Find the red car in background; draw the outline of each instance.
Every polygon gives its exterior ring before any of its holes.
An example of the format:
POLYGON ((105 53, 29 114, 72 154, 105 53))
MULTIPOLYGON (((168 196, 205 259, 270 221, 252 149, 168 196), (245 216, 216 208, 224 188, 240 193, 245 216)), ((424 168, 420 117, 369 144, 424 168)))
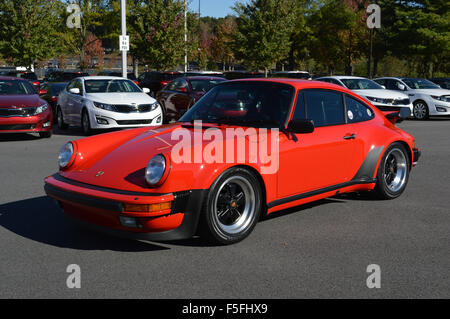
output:
POLYGON ((199 230, 201 234, 219 244, 234 244, 250 234, 261 216, 342 193, 368 191, 382 199, 392 199, 401 195, 406 188, 411 170, 421 156, 411 135, 395 126, 396 122, 411 115, 402 111, 383 113, 366 100, 346 88, 323 82, 286 79, 249 79, 222 83, 215 86, 177 122, 168 125, 109 133, 70 142, 63 146, 59 155, 60 171, 45 179, 45 189, 47 194, 58 201, 63 210, 76 220, 83 221, 100 230, 139 239, 162 240, 190 238, 199 230), (264 151, 259 159, 257 153, 244 150, 257 148, 264 151), (187 161, 180 161, 180 136, 183 153, 187 161), (201 157, 214 154, 218 160, 210 161, 201 157), (244 151, 242 158, 235 160, 239 151, 244 151), (246 129, 248 134, 233 134, 246 129), (277 142, 277 147, 264 147, 277 142), (230 147, 222 148, 231 141, 230 147))
POLYGON ((51 108, 46 101, 40 98, 38 93, 28 81, 12 77, 0 77, 0 133, 39 133, 40 137, 50 138, 52 134, 52 128, 53 118, 51 108))
POLYGON ((165 122, 169 122, 172 120, 177 120, 204 95, 213 87, 219 83, 226 81, 227 80, 221 77, 201 76, 192 76, 188 77, 184 77, 176 79, 167 84, 163 89, 159 91, 156 95, 157 100, 163 108, 165 122))

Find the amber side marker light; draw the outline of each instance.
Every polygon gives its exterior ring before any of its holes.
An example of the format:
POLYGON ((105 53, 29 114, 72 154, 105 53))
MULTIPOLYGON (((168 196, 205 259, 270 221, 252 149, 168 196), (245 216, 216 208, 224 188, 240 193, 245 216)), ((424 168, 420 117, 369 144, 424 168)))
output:
POLYGON ((172 202, 163 202, 165 203, 151 204, 129 204, 125 203, 124 206, 124 211, 127 212, 138 212, 146 213, 159 211, 164 210, 171 209, 172 206, 172 202))

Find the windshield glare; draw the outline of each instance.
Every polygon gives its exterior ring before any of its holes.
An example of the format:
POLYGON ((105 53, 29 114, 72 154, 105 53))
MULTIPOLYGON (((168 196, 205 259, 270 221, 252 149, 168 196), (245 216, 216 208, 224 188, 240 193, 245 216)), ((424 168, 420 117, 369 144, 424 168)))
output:
POLYGON ((364 79, 341 79, 341 80, 348 89, 353 90, 357 90, 376 89, 382 89, 384 88, 372 80, 364 79))
POLYGON ((142 92, 139 87, 136 86, 132 81, 126 80, 86 80, 85 85, 86 93, 133 93, 142 92))
POLYGON ((36 94, 36 92, 35 91, 27 81, 11 80, 0 80, 0 95, 25 95, 36 94))
POLYGON ((440 87, 432 82, 425 79, 415 79, 409 78, 407 79, 403 79, 404 82, 412 89, 440 89, 440 87))
POLYGON ((228 83, 216 86, 200 100, 178 121, 183 122, 189 122, 197 120, 208 123, 235 124, 245 126, 254 126, 258 125, 272 127, 283 127, 285 123, 292 102, 295 89, 289 85, 268 82, 260 83, 243 82, 241 83, 228 83))

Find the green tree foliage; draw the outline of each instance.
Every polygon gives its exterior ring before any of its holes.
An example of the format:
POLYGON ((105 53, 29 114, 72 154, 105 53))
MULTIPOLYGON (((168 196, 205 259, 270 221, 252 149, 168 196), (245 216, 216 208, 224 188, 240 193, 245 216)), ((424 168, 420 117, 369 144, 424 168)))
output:
POLYGON ((237 15, 237 31, 235 34, 235 49, 236 55, 244 60, 246 65, 250 68, 255 69, 265 69, 266 73, 273 65, 286 57, 290 49, 291 41, 291 34, 294 28, 295 12, 295 0, 252 0, 247 3, 237 3, 234 9, 237 15))
POLYGON ((185 43, 184 40, 184 5, 183 1, 175 0, 128 0, 130 13, 128 19, 128 24, 133 30, 134 37, 130 39, 134 44, 133 54, 142 61, 146 61, 151 66, 159 70, 175 68, 184 62, 185 43))
POLYGON ((56 0, 0 0, 0 52, 5 58, 13 61, 14 65, 30 67, 35 62, 51 58, 57 54, 58 48, 60 48, 60 38, 55 35, 61 20, 59 14, 60 2, 56 0))

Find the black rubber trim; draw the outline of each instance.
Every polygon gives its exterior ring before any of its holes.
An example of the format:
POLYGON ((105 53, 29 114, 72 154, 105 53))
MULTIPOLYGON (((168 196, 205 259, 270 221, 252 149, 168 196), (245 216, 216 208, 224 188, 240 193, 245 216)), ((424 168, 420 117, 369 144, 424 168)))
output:
POLYGON ((384 146, 379 146, 381 147, 376 147, 369 151, 369 152, 364 161, 360 167, 358 171, 352 180, 363 180, 372 179, 375 175, 375 171, 379 160, 381 156, 384 149, 384 146))
POLYGON ((294 201, 299 200, 329 192, 337 190, 346 187, 361 184, 369 184, 376 183, 377 180, 372 178, 373 179, 369 179, 353 180, 348 182, 335 185, 323 188, 305 193, 295 195, 270 202, 267 206, 270 208, 284 204, 294 201))
POLYGON ((121 190, 110 188, 98 186, 77 181, 70 179, 67 178, 57 173, 53 175, 53 179, 54 178, 59 181, 72 185, 89 189, 99 191, 117 194, 135 196, 148 196, 152 197, 157 196, 166 196, 171 194, 172 193, 166 194, 156 193, 138 192, 121 190))
POLYGON ((86 196, 71 192, 46 184, 44 187, 46 193, 51 197, 53 197, 59 200, 77 203, 82 205, 118 212, 123 212, 124 208, 122 203, 91 197, 86 196))
POLYGON ((417 163, 419 160, 421 155, 421 151, 419 149, 415 148, 413 150, 413 163, 417 163))

